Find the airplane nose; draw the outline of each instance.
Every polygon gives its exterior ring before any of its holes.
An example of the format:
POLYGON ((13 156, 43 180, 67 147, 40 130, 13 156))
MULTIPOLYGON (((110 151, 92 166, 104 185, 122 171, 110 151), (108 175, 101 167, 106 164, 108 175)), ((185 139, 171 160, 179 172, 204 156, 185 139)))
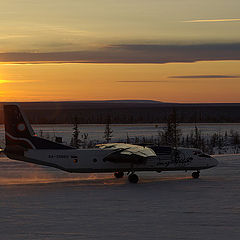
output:
POLYGON ((211 157, 210 165, 213 167, 217 166, 219 162, 215 159, 216 158, 211 157))

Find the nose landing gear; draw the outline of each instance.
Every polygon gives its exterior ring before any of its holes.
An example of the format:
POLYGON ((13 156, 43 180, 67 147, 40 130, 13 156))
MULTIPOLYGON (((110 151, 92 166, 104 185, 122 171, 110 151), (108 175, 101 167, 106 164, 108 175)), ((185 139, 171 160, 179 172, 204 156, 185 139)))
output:
POLYGON ((114 174, 115 178, 123 178, 124 174, 124 172, 115 172, 114 174))
POLYGON ((198 171, 192 173, 192 178, 197 179, 199 178, 200 174, 200 172, 198 171))

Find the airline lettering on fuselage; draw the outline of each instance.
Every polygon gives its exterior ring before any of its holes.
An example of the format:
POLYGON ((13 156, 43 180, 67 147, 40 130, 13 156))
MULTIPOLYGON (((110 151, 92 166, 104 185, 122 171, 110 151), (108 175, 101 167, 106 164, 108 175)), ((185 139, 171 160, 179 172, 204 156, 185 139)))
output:
POLYGON ((183 165, 188 164, 191 162, 192 162, 193 158, 192 157, 188 157, 186 158, 184 154, 185 153, 183 153, 179 151, 175 151, 173 156, 172 159, 173 163, 177 165, 181 165, 179 164, 183 165))

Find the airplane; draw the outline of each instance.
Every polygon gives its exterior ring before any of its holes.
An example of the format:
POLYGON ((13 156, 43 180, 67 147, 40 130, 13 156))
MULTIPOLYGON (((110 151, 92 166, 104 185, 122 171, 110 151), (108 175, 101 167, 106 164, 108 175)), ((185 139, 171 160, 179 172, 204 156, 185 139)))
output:
POLYGON ((126 172, 128 175, 128 179, 130 183, 137 183, 140 177, 134 172, 143 171, 154 171, 158 172, 165 171, 193 171, 192 178, 199 178, 200 170, 206 169, 214 167, 218 164, 217 160, 198 149, 165 147, 157 146, 143 146, 121 143, 116 143, 100 144, 91 149, 78 149, 42 138, 36 136, 28 120, 21 109, 18 104, 4 104, 4 114, 5 136, 6 146, 3 152, 8 158, 41 165, 48 166, 72 173, 107 173, 112 172, 116 178, 122 178, 126 172))

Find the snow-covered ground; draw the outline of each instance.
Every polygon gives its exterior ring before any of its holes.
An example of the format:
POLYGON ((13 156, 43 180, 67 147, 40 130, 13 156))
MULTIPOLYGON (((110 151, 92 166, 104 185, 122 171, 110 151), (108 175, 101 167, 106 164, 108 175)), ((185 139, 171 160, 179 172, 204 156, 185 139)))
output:
POLYGON ((126 178, 119 180, 113 178, 111 174, 70 174, 50 168, 10 160, 0 157, 0 239, 16 240, 49 239, 59 240, 64 239, 168 239, 227 239, 236 240, 240 239, 240 155, 232 155, 224 156, 215 156, 219 161, 218 167, 201 172, 201 179, 191 179, 191 172, 139 173, 140 179, 139 184, 129 184, 126 178))
MULTIPOLYGON (((112 124, 111 128, 113 132, 112 142, 116 142, 120 140, 126 140, 128 135, 129 139, 133 139, 136 137, 144 137, 148 138, 153 137, 157 137, 159 132, 167 125, 165 124, 112 124)), ((41 130, 44 137, 53 140, 55 136, 62 137, 65 143, 69 144, 72 136, 73 128, 72 130, 73 125, 69 124, 46 124, 44 125, 33 125, 33 128, 37 135, 41 136, 41 130)), ((225 123, 219 124, 201 123, 203 124, 198 124, 198 128, 203 136, 207 138, 215 133, 219 133, 224 135, 226 131, 229 135, 231 130, 240 132, 240 123, 236 123, 230 124, 231 123, 223 124, 225 123)), ((103 142, 105 141, 103 137, 104 136, 105 124, 79 124, 80 135, 87 132, 88 136, 88 141, 96 141, 103 142)), ((181 123, 180 126, 181 131, 184 136, 189 135, 193 131, 195 127, 195 123, 181 123)), ((0 124, 0 146, 4 146, 4 126, 0 124)))

